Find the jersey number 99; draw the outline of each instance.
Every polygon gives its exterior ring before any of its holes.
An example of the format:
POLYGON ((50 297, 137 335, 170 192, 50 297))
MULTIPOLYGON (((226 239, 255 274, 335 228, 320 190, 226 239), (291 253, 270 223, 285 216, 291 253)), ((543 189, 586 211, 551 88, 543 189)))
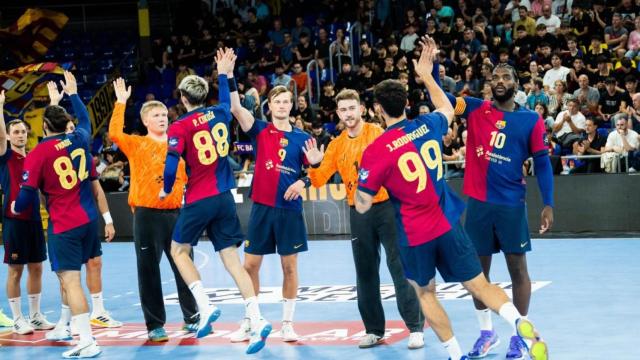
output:
POLYGON ((218 123, 209 131, 203 130, 196 132, 193 136, 194 147, 198 150, 198 158, 201 164, 206 165, 212 164, 220 157, 226 157, 229 151, 228 132, 227 126, 223 123, 218 123))
POLYGON ((418 180, 418 185, 415 193, 419 193, 426 189, 428 177, 427 168, 431 170, 437 170, 437 180, 441 179, 443 175, 442 157, 439 143, 435 140, 429 140, 422 145, 420 149, 420 154, 413 152, 409 152, 402 154, 398 160, 398 166, 401 173, 406 181, 411 182, 418 180))
POLYGON ((71 152, 71 158, 67 156, 59 156, 53 163, 54 170, 59 177, 59 181, 62 188, 66 190, 72 189, 78 182, 86 179, 89 175, 87 168, 85 149, 79 148, 71 152), (72 160, 74 160, 79 157, 79 165, 77 173, 73 168, 72 160))

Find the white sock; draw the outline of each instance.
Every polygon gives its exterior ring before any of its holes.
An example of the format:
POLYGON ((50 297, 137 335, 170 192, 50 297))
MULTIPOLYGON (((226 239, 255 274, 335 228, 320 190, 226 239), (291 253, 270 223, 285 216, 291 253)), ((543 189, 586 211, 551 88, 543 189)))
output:
POLYGON ((35 314, 40 313, 40 306, 41 294, 39 293, 37 294, 30 294, 28 295, 29 303, 29 310, 30 318, 34 318, 33 317, 35 314))
POLYGON ((493 330, 492 323, 492 317, 491 311, 490 309, 478 310, 476 308, 476 315, 479 323, 480 329, 480 330, 489 331, 493 330))
POLYGON ((458 360, 463 356, 462 353, 460 346, 455 336, 445 342, 441 342, 444 347, 448 352, 451 360, 458 360))
POLYGON ((102 292, 98 292, 100 293, 91 294, 92 304, 92 310, 91 314, 97 316, 104 313, 106 311, 104 307, 104 303, 103 299, 102 292))
POLYGON ((210 307, 209 303, 209 299, 203 288, 202 281, 198 280, 189 285, 189 288, 193 295, 196 301, 200 315, 204 317, 204 314, 209 312, 210 307))
POLYGON ((294 313, 295 309, 296 299, 286 299, 285 297, 283 305, 283 322, 287 322, 285 321, 291 322, 293 321, 294 313))
POLYGON ((517 309, 511 302, 507 302, 500 307, 499 311, 499 315, 507 321, 511 325, 514 330, 516 329, 516 322, 521 316, 517 309))
POLYGON ((61 310, 61 314, 60 319, 58 323, 65 325, 63 326, 68 326, 70 322, 71 318, 71 313, 70 309, 68 305, 62 304, 61 310))
POLYGON ((14 321, 21 317, 22 317, 21 306, 21 297, 15 297, 17 298, 12 298, 8 299, 13 318, 14 321))
POLYGON ((250 319, 251 327, 255 329, 259 322, 262 317, 260 312, 258 298, 255 296, 245 299, 245 317, 250 319))
POLYGON ((73 316, 73 320, 78 330, 80 339, 79 344, 86 344, 94 341, 91 330, 89 313, 84 313, 73 316))

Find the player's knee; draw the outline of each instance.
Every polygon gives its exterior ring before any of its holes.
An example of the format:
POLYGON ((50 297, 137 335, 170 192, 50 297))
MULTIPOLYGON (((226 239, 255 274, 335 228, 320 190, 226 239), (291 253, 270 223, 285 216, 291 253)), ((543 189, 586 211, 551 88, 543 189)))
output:
POLYGON ((8 280, 11 281, 19 281, 22 275, 24 267, 23 265, 10 265, 9 267, 8 276, 8 280))
POLYGON ((87 266, 87 270, 92 271, 100 271, 102 267, 102 262, 101 257, 90 258, 86 265, 87 266))
POLYGON ((297 268, 296 264, 283 264, 282 267, 283 272, 283 276, 286 278, 293 278, 297 276, 297 268))
POLYGON ((42 263, 29 263, 28 266, 29 275, 32 276, 38 276, 38 277, 42 275, 43 268, 42 263))
POLYGON ((173 258, 184 256, 188 256, 190 252, 190 249, 188 245, 179 244, 175 242, 172 242, 170 253, 173 258))

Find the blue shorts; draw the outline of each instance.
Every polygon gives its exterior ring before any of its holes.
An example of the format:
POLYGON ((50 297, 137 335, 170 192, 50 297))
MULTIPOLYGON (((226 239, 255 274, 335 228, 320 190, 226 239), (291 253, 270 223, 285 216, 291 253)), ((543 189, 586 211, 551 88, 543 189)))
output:
POLYGON ((273 207, 260 204, 254 202, 251 212, 249 222, 248 239, 245 243, 245 252, 254 255, 261 255, 272 254, 276 252, 280 255, 290 255, 308 250, 307 243, 307 233, 303 213, 300 211, 273 207))
POLYGON ((98 219, 65 232, 57 234, 53 234, 51 224, 48 229, 48 248, 52 271, 54 272, 67 270, 80 271, 82 265, 86 263, 89 259, 97 257, 102 255, 101 246, 101 242, 98 236, 98 219))
POLYGON ((46 246, 42 224, 41 220, 23 220, 4 217, 2 225, 2 236, 4 247, 4 263, 12 265, 23 265, 29 263, 39 263, 47 260, 46 250, 46 246))
POLYGON ((240 247, 244 239, 237 214, 235 201, 231 192, 227 191, 218 195, 202 199, 186 205, 181 210, 173 232, 173 240, 178 243, 183 244, 197 245, 200 238, 205 230, 207 235, 213 244, 215 251, 219 251, 232 246, 240 247))
POLYGON ((449 231, 435 239, 420 245, 412 247, 406 246, 399 246, 402 263, 406 278, 414 281, 421 287, 427 286, 435 276, 436 268, 446 282, 465 282, 477 277, 482 271, 478 257, 472 244, 459 222, 449 231))
POLYGON ((465 229, 475 245, 477 251, 480 256, 488 256, 501 251, 508 254, 521 254, 531 251, 531 242, 528 225, 526 207, 525 205, 517 206, 496 205, 470 198, 468 202, 465 225, 465 229))

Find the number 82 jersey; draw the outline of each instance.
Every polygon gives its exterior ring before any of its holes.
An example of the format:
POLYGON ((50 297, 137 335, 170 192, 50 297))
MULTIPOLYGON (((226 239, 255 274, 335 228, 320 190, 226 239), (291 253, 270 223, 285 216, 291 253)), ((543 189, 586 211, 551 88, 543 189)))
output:
POLYGON ((410 121, 406 119, 387 128, 384 133, 368 146, 363 155, 361 167, 359 171, 359 182, 358 189, 374 196, 382 185, 387 189, 396 212, 396 224, 400 246, 417 246, 432 240, 449 231, 458 220, 464 209, 464 203, 448 186, 444 177, 445 170, 442 161, 442 136, 447 133, 448 123, 443 114, 435 112, 410 121))
POLYGON ((183 115, 180 119, 172 124, 168 130, 168 152, 181 156, 185 159, 187 174, 188 178, 185 196, 185 203, 189 204, 201 199, 217 195, 235 188, 235 181, 232 170, 227 158, 230 148, 230 140, 229 123, 232 118, 228 103, 221 103, 216 106, 196 109, 183 115))

